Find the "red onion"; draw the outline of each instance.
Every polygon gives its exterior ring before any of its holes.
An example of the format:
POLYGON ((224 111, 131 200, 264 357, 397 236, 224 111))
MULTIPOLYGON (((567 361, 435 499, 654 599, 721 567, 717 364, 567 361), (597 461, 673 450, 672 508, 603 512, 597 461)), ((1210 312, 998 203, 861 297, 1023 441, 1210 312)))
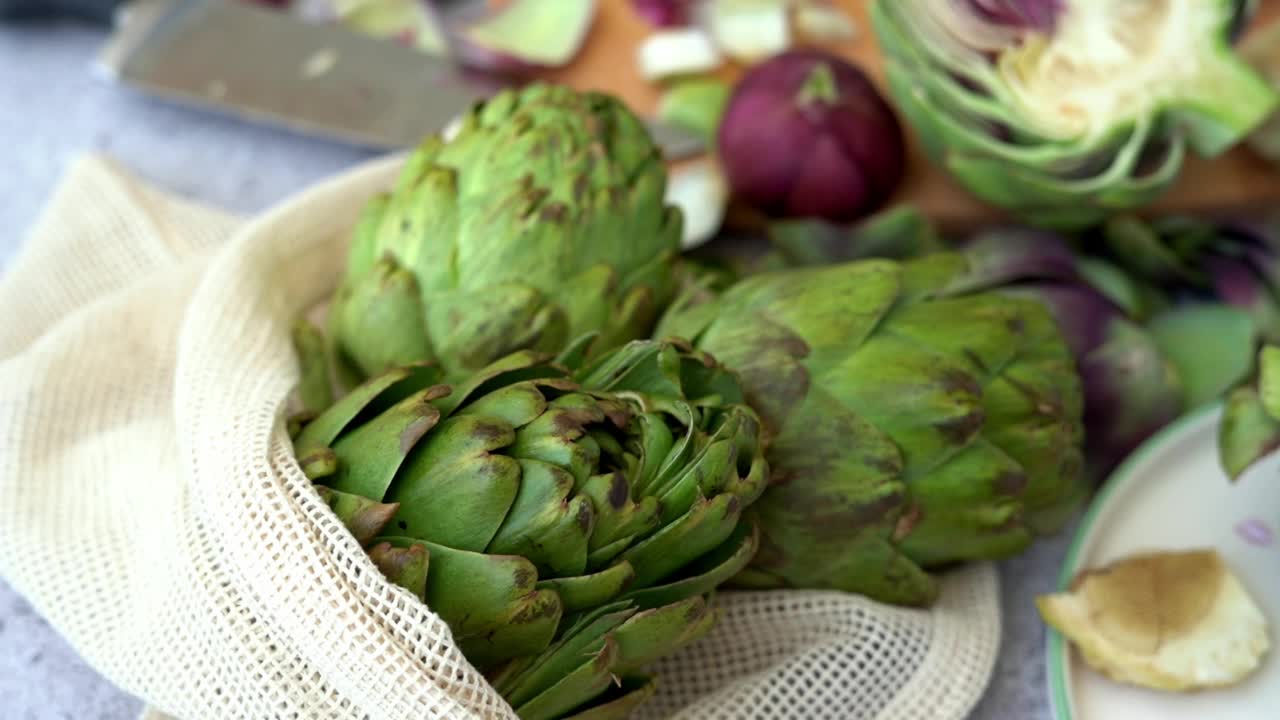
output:
POLYGON ((836 56, 816 50, 799 50, 781 54, 752 69, 738 84, 726 107, 718 135, 719 154, 734 193, 770 216, 819 217, 838 222, 850 221, 869 214, 884 203, 902 179, 905 163, 904 137, 896 116, 864 72, 836 56))
POLYGON ((650 24, 659 28, 681 27, 689 24, 691 0, 631 0, 631 6, 636 13, 650 24))

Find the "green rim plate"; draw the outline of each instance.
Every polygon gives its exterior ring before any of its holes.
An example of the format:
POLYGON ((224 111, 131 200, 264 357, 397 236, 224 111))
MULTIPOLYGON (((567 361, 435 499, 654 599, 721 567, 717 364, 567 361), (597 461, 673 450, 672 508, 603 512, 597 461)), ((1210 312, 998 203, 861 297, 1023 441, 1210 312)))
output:
MULTIPOLYGON (((1161 430, 1135 451, 1112 473, 1087 510, 1071 542, 1058 579, 1058 589, 1065 590, 1082 566, 1096 564, 1089 559, 1102 552, 1098 546, 1110 544, 1112 553, 1120 546, 1134 547, 1133 538, 1117 540, 1115 521, 1129 519, 1129 525, 1142 526, 1144 521, 1133 522, 1134 510, 1126 504, 1137 494, 1151 507, 1162 487, 1158 480, 1177 488, 1179 482, 1221 483, 1221 487, 1257 504, 1259 512, 1274 526, 1280 515, 1280 485, 1255 476, 1253 469, 1233 485, 1219 469, 1218 475, 1188 469, 1189 480, 1179 479, 1177 470, 1167 472, 1170 460, 1206 462, 1203 454, 1210 449, 1216 467, 1216 445, 1212 442, 1222 409, 1220 402, 1188 414, 1161 430), (1194 453, 1188 458, 1175 458, 1176 453, 1194 453), (1258 479, 1246 489, 1240 486, 1258 479), (1258 504, 1259 492, 1265 495, 1258 504)), ((1240 517, 1238 506, 1213 516, 1211 522, 1204 522, 1206 516, 1189 509, 1187 516, 1200 521, 1201 526, 1212 526, 1213 546, 1218 548, 1251 590, 1266 614, 1268 604, 1280 602, 1256 591, 1271 584, 1240 570, 1258 559, 1267 567, 1276 568, 1275 555, 1280 545, 1262 548, 1232 535, 1231 523, 1240 517)), ((1046 625, 1046 658, 1050 706, 1055 720, 1100 720, 1080 713, 1073 671, 1084 666, 1074 660, 1070 645, 1060 633, 1046 625)), ((1280 458, 1280 454, 1256 466, 1258 474, 1277 474, 1280 458)), ((1153 706, 1179 696, 1134 689, 1140 693, 1148 692, 1153 706)), ((1168 513, 1159 515, 1161 524, 1176 526, 1188 518, 1171 517, 1168 513)), ((1271 675, 1276 661, 1268 656, 1257 675, 1271 675)), ((1200 694, 1206 700, 1218 698, 1236 689, 1208 691, 1200 694)), ((1152 544, 1136 543, 1153 549, 1167 545, 1156 538, 1152 544)), ((1243 695, 1256 692, 1247 682, 1240 686, 1243 695)), ((1280 622, 1274 611, 1267 615, 1273 625, 1280 622)), ((1216 486, 1200 486, 1195 489, 1216 492, 1216 486)), ((1202 507, 1203 499, 1192 500, 1191 506, 1202 507)))

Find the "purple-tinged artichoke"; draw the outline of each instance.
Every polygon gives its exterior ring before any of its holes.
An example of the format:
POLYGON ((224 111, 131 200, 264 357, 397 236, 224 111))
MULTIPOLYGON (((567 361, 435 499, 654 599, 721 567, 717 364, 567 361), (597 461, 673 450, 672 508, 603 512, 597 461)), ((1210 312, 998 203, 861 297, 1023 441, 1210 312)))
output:
POLYGON ((752 566, 734 581, 750 587, 826 587, 862 593, 879 600, 924 606, 935 598, 938 584, 929 571, 955 562, 1008 556, 1025 548, 1038 533, 1054 531, 1066 522, 1088 491, 1081 475, 1081 392, 1071 355, 1051 316, 1039 302, 997 293, 967 291, 963 286, 970 267, 963 254, 939 253, 908 262, 873 260, 765 273, 748 277, 719 294, 700 287, 678 300, 658 328, 661 335, 687 336, 739 374, 747 401, 762 415, 774 480, 754 509, 762 530, 761 550, 752 566))

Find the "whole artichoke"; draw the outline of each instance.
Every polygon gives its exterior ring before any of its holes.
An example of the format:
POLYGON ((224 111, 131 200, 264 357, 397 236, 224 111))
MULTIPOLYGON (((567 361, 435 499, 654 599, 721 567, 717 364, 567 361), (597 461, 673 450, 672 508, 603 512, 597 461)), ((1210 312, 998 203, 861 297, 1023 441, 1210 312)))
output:
MULTIPOLYGON (((618 717, 653 690, 641 667, 704 634, 716 620, 706 594, 743 568, 757 549, 757 531, 741 514, 761 494, 769 473, 759 450, 757 417, 743 403, 736 380, 706 355, 681 344, 636 340, 584 366, 579 342, 558 360, 527 350, 508 355, 454 386, 440 384, 441 371, 426 365, 400 367, 376 376, 318 413, 296 435, 295 446, 302 467, 387 576, 417 594, 449 624, 461 648, 525 720, 557 717, 591 708, 602 717, 618 717)), ((313 343, 301 343, 304 370, 326 362, 313 343)))
POLYGON ((597 333, 596 354, 647 334, 669 297, 671 265, 678 251, 682 224, 680 211, 664 204, 666 173, 660 153, 637 118, 616 99, 599 93, 579 93, 561 86, 533 85, 497 94, 469 111, 452 140, 430 135, 408 159, 392 192, 373 198, 356 229, 345 276, 334 300, 329 328, 346 378, 361 379, 413 362, 432 361, 442 366, 450 377, 462 377, 511 352, 523 349, 558 352, 573 339, 588 333, 597 333))
POLYGON ((959 561, 1007 556, 1026 547, 1035 534, 1060 528, 1083 497, 1081 389, 1069 350, 1045 307, 1033 300, 963 290, 969 268, 963 255, 943 252, 906 263, 878 260, 764 273, 745 279, 721 293, 688 291, 659 326, 658 333, 688 337, 739 374, 747 400, 761 415, 773 481, 753 510, 761 525, 761 549, 751 567, 734 582, 753 587, 826 587, 862 593, 881 601, 925 605, 936 597, 937 583, 926 571, 959 561))
POLYGON ((1276 91, 1231 49, 1231 36, 1241 25, 1247 3, 1240 0, 876 0, 872 8, 875 30, 886 57, 886 73, 891 93, 930 155, 975 195, 1039 225, 1078 228, 1096 223, 1114 210, 1142 206, 1166 190, 1178 176, 1188 147, 1203 155, 1214 156, 1247 136, 1277 108, 1276 91))

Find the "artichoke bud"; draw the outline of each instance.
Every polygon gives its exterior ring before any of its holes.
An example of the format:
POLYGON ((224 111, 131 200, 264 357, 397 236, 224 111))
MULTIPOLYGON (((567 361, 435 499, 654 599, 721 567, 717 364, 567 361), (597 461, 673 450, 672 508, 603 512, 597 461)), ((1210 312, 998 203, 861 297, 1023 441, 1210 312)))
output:
POLYGON ((660 154, 637 119, 614 98, 552 86, 532 85, 498 94, 471 109, 454 139, 428 138, 410 155, 392 192, 373 198, 357 226, 337 308, 343 311, 332 326, 342 352, 365 378, 398 363, 437 360, 451 377, 463 378, 505 355, 526 348, 558 353, 575 337, 594 332, 603 336, 590 350, 597 354, 649 333, 656 310, 669 294, 671 266, 679 250, 679 214, 664 204, 665 170, 660 154), (419 308, 414 319, 404 279, 396 275, 392 288, 366 278, 387 257, 416 281, 419 308))
POLYGON ((627 708, 649 694, 647 682, 625 680, 626 692, 607 689, 645 664, 703 634, 715 618, 703 597, 744 567, 760 544, 755 524, 740 519, 769 476, 753 412, 721 401, 744 396, 711 357, 682 342, 636 341, 589 359, 579 350, 593 341, 589 334, 555 361, 529 349, 506 356, 449 387, 429 384, 440 377, 419 366, 396 368, 365 382, 324 410, 298 435, 297 452, 330 452, 338 466, 321 493, 362 542, 379 543, 377 563, 393 581, 422 589, 426 604, 447 622, 467 658, 479 668, 495 671, 494 683, 523 717, 555 716, 574 709, 627 708), (419 573, 414 547, 431 560, 419 573), (696 406, 685 395, 700 392, 696 406))
MULTIPOLYGON (((754 566, 734 582, 750 586, 830 587, 906 604, 928 604, 938 592, 926 569, 965 560, 1006 556, 1025 547, 1035 534, 1062 524, 1083 495, 1081 385, 1070 353, 1048 310, 1034 301, 966 288, 969 262, 961 254, 939 253, 906 264, 881 259, 751 276, 700 305, 676 305, 659 327, 693 327, 696 346, 734 370, 755 413, 732 406, 718 410, 723 435, 712 433, 687 463, 721 470, 716 499, 738 494, 745 505, 760 496, 751 514, 761 525, 761 549, 754 566), (760 466, 749 442, 766 433, 768 465, 760 466), (731 440, 737 455, 718 455, 717 443, 731 440)), ((667 524, 649 543, 701 513, 706 517, 684 532, 721 541, 741 512, 726 506, 716 515, 696 501, 688 516, 667 524)), ((623 554, 637 569, 638 583, 652 579, 643 543, 623 554)), ((655 486, 677 489, 664 474, 655 486)))

